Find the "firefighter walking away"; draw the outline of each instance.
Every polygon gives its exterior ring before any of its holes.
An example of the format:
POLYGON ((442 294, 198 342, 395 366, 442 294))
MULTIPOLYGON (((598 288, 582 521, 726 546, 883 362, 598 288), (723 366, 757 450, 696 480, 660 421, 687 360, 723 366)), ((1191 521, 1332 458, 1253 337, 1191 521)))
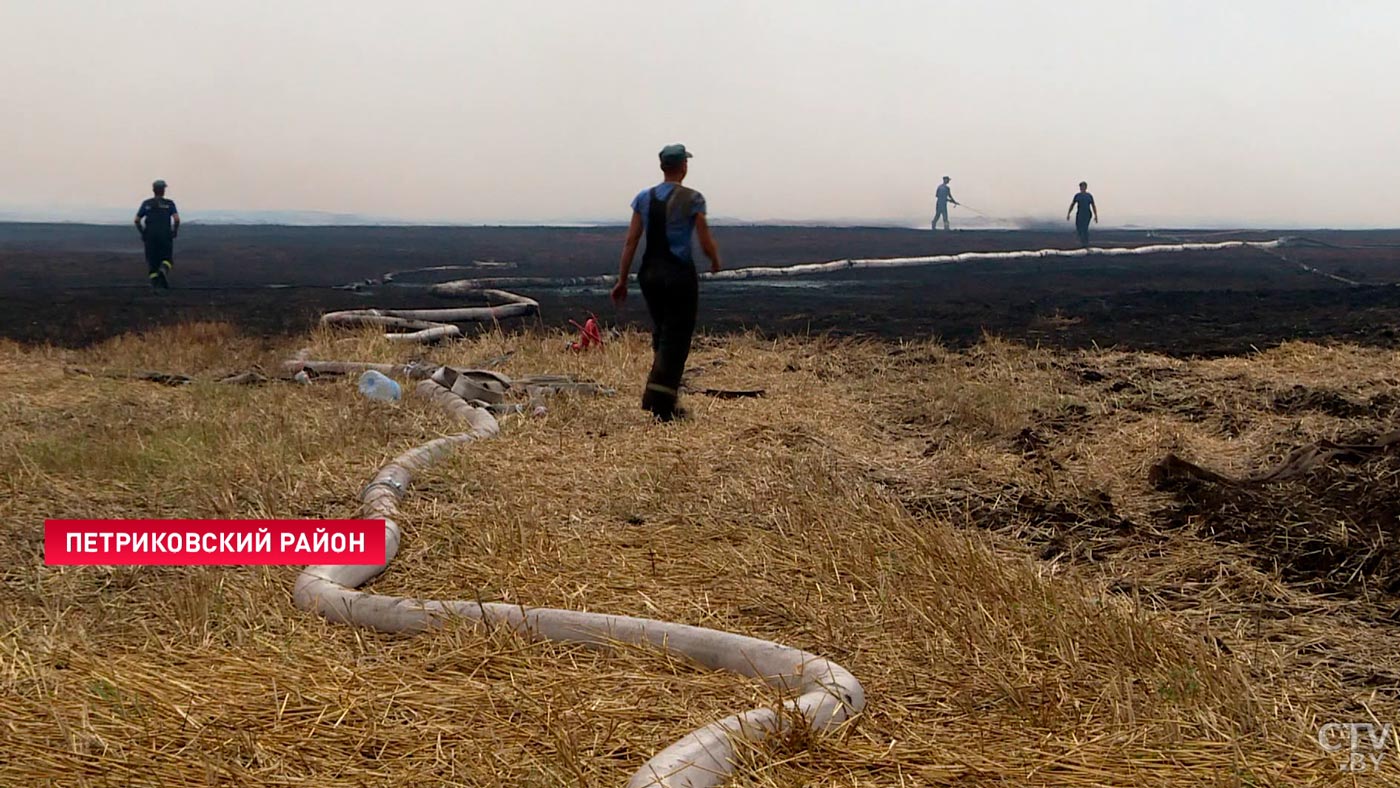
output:
POLYGON ((682 144, 663 147, 659 155, 664 182, 640 192, 632 202, 632 216, 621 259, 619 279, 612 291, 613 301, 620 306, 627 297, 629 272, 639 242, 645 237, 645 247, 637 278, 654 325, 653 336, 653 362, 643 395, 641 406, 659 420, 667 422, 686 415, 678 405, 679 391, 697 319, 698 301, 698 277, 691 251, 692 235, 698 240, 713 273, 721 269, 720 255, 706 221, 706 199, 698 192, 683 185, 691 155, 682 144))
POLYGON ((173 267, 173 243, 178 234, 180 219, 175 203, 165 197, 166 185, 165 180, 156 180, 152 186, 154 196, 142 202, 138 210, 134 223, 143 240, 148 268, 148 279, 154 288, 169 289, 168 277, 173 267))

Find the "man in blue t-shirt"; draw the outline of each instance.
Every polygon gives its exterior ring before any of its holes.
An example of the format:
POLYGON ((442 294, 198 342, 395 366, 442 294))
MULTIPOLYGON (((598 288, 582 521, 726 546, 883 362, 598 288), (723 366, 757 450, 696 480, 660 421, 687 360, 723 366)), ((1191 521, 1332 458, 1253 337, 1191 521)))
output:
POLYGON ((619 278, 611 293, 614 303, 621 307, 628 295, 628 277, 638 244, 645 234, 646 244, 637 277, 653 323, 653 362, 642 400, 642 407, 664 422, 685 415, 677 406, 679 389, 696 322, 698 306, 698 278, 691 249, 693 235, 711 262, 711 273, 721 269, 720 255, 706 222, 706 203, 703 195, 682 185, 691 155, 681 143, 663 147, 658 156, 665 180, 657 186, 641 191, 631 203, 632 216, 621 259, 619 278))
POLYGON ((932 229, 936 231, 939 218, 942 218, 945 231, 949 230, 948 215, 947 211, 950 201, 954 206, 959 204, 952 196, 949 184, 952 179, 948 176, 944 176, 941 183, 936 190, 936 212, 932 224, 932 229))
POLYGON ((173 267, 173 242, 178 233, 180 219, 175 203, 165 198, 166 184, 165 180, 156 180, 152 185, 154 197, 143 201, 138 210, 134 223, 144 242, 146 259, 148 264, 148 277, 153 287, 168 288, 167 275, 173 267))
POLYGON ((1098 223, 1096 204, 1093 197, 1087 190, 1087 182, 1080 182, 1079 191, 1072 199, 1066 220, 1077 210, 1075 217, 1077 234, 1082 245, 1087 248, 1089 244, 1089 227, 1091 216, 1093 222, 1098 223))

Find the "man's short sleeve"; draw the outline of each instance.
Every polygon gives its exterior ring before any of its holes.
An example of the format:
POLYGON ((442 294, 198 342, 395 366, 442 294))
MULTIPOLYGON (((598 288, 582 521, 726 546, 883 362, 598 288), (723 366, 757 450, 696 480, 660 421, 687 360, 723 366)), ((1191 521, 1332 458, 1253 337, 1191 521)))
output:
POLYGON ((635 213, 639 213, 645 216, 646 212, 646 206, 644 203, 648 193, 647 191, 642 191, 632 200, 631 207, 635 213))
POLYGON ((707 212, 707 207, 705 198, 701 193, 695 192, 692 200, 690 214, 692 217, 707 212))
POLYGON ((150 211, 150 200, 145 200, 139 206, 137 214, 137 218, 144 218, 150 211))
POLYGON ((178 210, 174 201, 169 201, 170 211, 171 216, 178 215, 178 210))

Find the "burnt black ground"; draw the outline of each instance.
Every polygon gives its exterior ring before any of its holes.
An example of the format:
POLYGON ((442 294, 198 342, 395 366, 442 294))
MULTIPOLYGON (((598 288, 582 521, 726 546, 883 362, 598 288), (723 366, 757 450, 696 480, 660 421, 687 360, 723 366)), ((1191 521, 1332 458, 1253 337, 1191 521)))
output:
MULTIPOLYGON (((1345 248, 1301 247, 1284 251, 1292 262, 1255 250, 956 264, 894 271, 855 271, 798 280, 702 284, 702 330, 756 329, 765 333, 826 332, 910 338, 937 337, 954 346, 977 341, 985 332, 1038 345, 1120 347, 1189 355, 1234 354, 1296 338, 1394 346, 1400 315, 1400 231, 1211 233, 1175 230, 1169 235, 1209 241, 1304 236, 1345 248), (1300 269, 1298 262, 1357 281, 1352 286, 1300 269)), ((157 294, 146 287, 139 239, 131 227, 0 223, 0 337, 81 346, 121 333, 188 320, 227 321, 264 336, 303 332, 324 312, 343 308, 449 306, 419 287, 387 286, 356 292, 331 288, 402 269, 494 259, 518 263, 510 271, 482 271, 479 275, 581 276, 615 272, 622 228, 462 228, 202 226, 191 221, 180 232, 172 291, 157 294)), ((854 257, 883 257, 1074 246, 1071 232, 953 232, 852 228, 717 227, 715 231, 729 266, 776 265, 854 257)), ((593 311, 607 323, 646 322, 637 290, 623 313, 614 311, 602 287, 588 290, 520 289, 542 303, 542 323, 562 326, 593 311)), ((1093 242, 1107 246, 1169 242, 1161 233, 1097 232, 1093 242)))

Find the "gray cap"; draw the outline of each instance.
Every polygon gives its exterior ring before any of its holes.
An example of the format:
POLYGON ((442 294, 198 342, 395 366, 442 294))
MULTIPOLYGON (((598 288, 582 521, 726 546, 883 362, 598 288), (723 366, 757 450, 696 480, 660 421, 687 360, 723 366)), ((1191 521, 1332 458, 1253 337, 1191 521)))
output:
POLYGON ((162 179, 158 179, 152 183, 153 188, 166 188, 167 186, 166 182, 162 179))
POLYGON ((689 153, 683 144, 676 143, 665 146, 659 153, 659 157, 662 164, 678 164, 685 160, 693 157, 693 154, 689 153))

